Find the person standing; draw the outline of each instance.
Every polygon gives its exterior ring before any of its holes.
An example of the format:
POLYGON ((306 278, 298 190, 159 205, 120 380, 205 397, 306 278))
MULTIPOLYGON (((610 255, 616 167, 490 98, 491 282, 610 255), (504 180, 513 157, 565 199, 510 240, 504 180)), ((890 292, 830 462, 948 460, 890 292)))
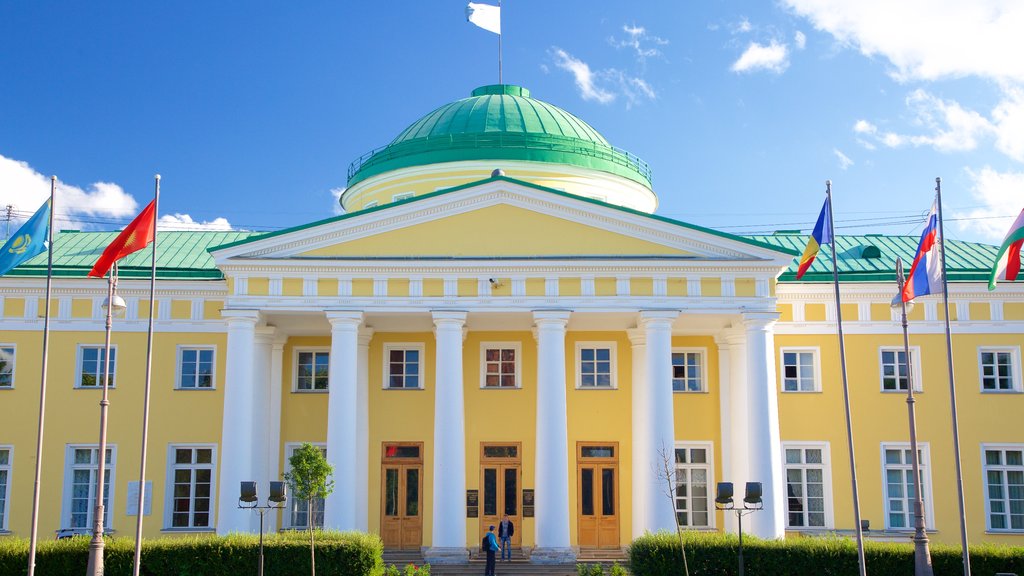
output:
POLYGON ((495 576, 495 554, 499 549, 497 541, 495 537, 495 526, 490 524, 489 530, 483 541, 482 546, 486 552, 486 563, 485 576, 495 576))
POLYGON ((507 561, 511 561, 511 538, 514 534, 515 529, 513 523, 506 513, 498 526, 497 534, 501 544, 501 559, 507 561))

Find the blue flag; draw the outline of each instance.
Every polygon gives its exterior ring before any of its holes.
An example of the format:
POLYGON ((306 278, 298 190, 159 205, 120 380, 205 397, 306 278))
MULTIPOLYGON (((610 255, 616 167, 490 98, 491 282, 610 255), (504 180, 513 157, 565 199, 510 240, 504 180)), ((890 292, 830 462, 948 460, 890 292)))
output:
POLYGON ((49 198, 37 211, 0 249, 0 276, 4 275, 22 263, 43 252, 48 248, 48 239, 50 208, 51 202, 49 198))

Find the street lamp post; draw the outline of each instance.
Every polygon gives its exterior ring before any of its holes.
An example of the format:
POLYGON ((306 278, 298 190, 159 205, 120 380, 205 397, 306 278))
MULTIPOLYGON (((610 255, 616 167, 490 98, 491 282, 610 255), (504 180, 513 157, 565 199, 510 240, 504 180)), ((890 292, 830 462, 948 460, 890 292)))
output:
POLYGON ((279 481, 270 481, 270 493, 267 499, 267 504, 260 506, 258 500, 258 486, 256 481, 242 481, 240 487, 240 493, 238 507, 244 509, 254 509, 259 513, 260 519, 259 548, 258 575, 263 576, 264 570, 264 516, 268 511, 282 509, 287 497, 286 483, 279 481))
POLYGON ((108 295, 103 304, 105 312, 105 331, 104 364, 102 375, 102 395, 100 403, 100 431, 96 499, 93 534, 89 549, 87 573, 92 576, 102 576, 104 572, 104 495, 105 491, 107 436, 107 419, 109 403, 108 391, 110 380, 110 363, 112 320, 114 316, 122 317, 126 308, 125 300, 116 294, 117 278, 117 267, 116 262, 108 278, 108 295))
POLYGON ((908 418, 909 424, 914 494, 914 534, 913 538, 915 555, 915 576, 933 576, 933 570, 930 556, 929 543, 925 528, 924 506, 921 485, 920 464, 916 428, 916 417, 915 400, 913 392, 913 376, 910 352, 907 315, 908 311, 908 303, 903 300, 904 277, 902 260, 897 257, 896 266, 898 292, 893 301, 893 308, 898 307, 901 319, 904 351, 906 361, 908 418))
POLYGON ((745 491, 742 507, 736 508, 733 499, 733 484, 729 482, 719 482, 717 486, 715 504, 717 510, 734 511, 737 517, 739 542, 738 553, 738 576, 744 576, 743 541, 742 536, 742 516, 763 509, 762 486, 760 482, 746 482, 745 491))

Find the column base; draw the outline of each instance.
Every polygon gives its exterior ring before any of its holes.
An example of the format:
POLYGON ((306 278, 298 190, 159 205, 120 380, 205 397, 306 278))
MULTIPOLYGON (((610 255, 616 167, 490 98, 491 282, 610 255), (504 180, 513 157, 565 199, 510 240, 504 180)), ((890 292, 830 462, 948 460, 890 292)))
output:
POLYGON ((538 547, 534 547, 531 552, 529 559, 531 563, 538 564, 573 564, 576 560, 576 551, 572 548, 538 547))
POLYGON ((463 547, 431 547, 423 550, 423 554, 424 560, 432 565, 437 564, 468 564, 469 560, 469 552, 467 548, 463 547))

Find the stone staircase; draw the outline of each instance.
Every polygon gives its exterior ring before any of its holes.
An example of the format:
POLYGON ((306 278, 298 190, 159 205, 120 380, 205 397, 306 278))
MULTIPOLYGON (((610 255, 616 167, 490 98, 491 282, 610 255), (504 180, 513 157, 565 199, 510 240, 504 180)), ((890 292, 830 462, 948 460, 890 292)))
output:
MULTIPOLYGON (((512 559, 506 562, 499 560, 496 565, 496 576, 576 576, 576 564, 535 564, 530 562, 528 556, 519 548, 513 550, 512 559)), ((431 564, 431 576, 483 576, 486 564, 486 556, 478 551, 471 550, 471 558, 467 564, 431 564)), ((609 550, 581 550, 577 557, 577 562, 585 564, 601 564, 607 575, 611 566, 616 562, 628 569, 628 558, 622 549, 609 550)), ((394 564, 402 571, 407 564, 423 565, 425 562, 421 552, 414 550, 384 550, 384 565, 394 564)))

